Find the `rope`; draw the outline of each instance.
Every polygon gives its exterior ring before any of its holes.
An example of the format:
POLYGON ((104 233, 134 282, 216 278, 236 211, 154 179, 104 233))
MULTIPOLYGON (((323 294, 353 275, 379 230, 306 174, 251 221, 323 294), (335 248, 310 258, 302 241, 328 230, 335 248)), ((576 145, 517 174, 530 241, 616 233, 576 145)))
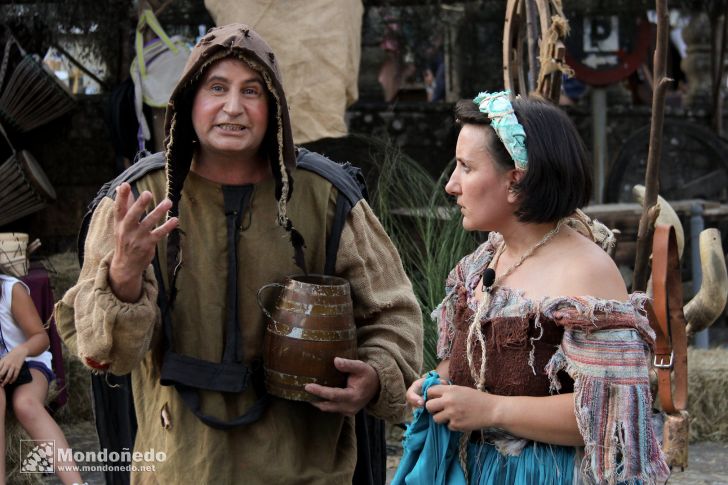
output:
POLYGON ((570 77, 574 77, 574 70, 560 59, 555 58, 552 54, 556 50, 556 45, 564 39, 569 34, 570 28, 569 23, 564 14, 561 0, 550 0, 551 10, 555 12, 551 17, 551 21, 548 31, 542 35, 539 55, 540 67, 538 78, 538 86, 537 90, 540 92, 548 76, 558 71, 570 77))

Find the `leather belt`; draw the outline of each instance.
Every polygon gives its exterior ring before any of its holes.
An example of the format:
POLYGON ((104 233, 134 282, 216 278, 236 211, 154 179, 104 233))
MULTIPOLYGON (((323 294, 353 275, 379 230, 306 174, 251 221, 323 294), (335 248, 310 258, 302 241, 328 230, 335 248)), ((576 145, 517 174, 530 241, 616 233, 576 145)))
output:
POLYGON ((683 298, 680 265, 674 228, 669 225, 657 225, 654 232, 652 257, 653 313, 649 321, 656 334, 656 339, 653 366, 657 370, 658 382, 658 395, 663 411, 671 415, 687 408, 687 347, 686 322, 683 312, 683 298))

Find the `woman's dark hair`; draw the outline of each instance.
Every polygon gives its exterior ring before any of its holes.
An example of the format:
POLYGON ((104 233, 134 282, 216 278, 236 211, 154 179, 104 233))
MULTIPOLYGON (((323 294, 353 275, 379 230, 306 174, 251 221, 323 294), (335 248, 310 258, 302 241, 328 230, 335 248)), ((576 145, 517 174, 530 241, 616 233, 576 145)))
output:
MULTIPOLYGON (((514 188, 520 195, 520 205, 515 214, 521 222, 541 223, 558 221, 589 202, 592 188, 591 164, 582 140, 569 117, 560 109, 544 99, 533 97, 526 98, 520 97, 512 101, 514 111, 526 134, 526 145, 528 157, 528 166, 524 177, 514 188)), ((460 125, 469 124, 487 126, 487 135, 484 143, 498 165, 505 170, 516 168, 514 162, 491 126, 487 114, 480 112, 477 105, 471 100, 462 100, 457 103, 455 110, 456 119, 460 125)))

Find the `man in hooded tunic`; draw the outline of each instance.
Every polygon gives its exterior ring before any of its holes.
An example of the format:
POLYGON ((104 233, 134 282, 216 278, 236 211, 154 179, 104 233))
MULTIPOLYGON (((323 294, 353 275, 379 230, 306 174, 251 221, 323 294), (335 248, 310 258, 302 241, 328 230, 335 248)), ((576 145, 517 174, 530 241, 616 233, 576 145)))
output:
MULTIPOLYGON (((167 108, 165 151, 130 167, 143 175, 122 184, 101 200, 93 214, 84 245, 85 258, 79 280, 57 304, 55 314, 63 340, 88 368, 117 375, 130 373, 138 428, 133 452, 145 458, 133 461, 132 483, 275 483, 338 484, 351 483, 357 456, 353 414, 362 409, 388 422, 404 420, 406 389, 418 375, 422 359, 422 317, 399 255, 364 199, 353 204, 342 228, 333 273, 350 281, 357 332, 358 360, 337 359, 336 366, 348 375, 346 390, 310 385, 306 389, 322 399, 314 404, 271 397, 258 417, 251 423, 225 430, 206 424, 195 414, 176 386, 161 385, 166 351, 210 362, 221 362, 230 352, 229 322, 235 306, 239 348, 232 350, 251 366, 262 357, 266 321, 255 300, 258 288, 300 272, 303 265, 311 273, 324 273, 328 238, 332 233, 340 190, 328 177, 296 166, 296 157, 309 156, 338 173, 338 164, 294 148, 286 101, 274 53, 254 31, 239 23, 213 29, 196 45, 167 108), (239 211, 225 210, 229 193, 239 193, 239 211), (234 283, 237 305, 229 305, 228 292, 234 283), (165 314, 157 303, 160 290, 165 296, 165 314), (169 323, 172 342, 163 326, 169 323), (229 221, 238 221, 232 234, 229 221)), ((195 393, 199 414, 218 421, 229 421, 255 408, 261 396, 252 384, 239 393, 200 390, 195 393)))

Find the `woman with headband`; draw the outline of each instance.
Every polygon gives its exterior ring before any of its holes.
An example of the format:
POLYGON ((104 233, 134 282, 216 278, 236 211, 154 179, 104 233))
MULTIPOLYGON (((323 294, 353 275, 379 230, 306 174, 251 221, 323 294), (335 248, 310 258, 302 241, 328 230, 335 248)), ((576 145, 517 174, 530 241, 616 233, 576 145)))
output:
POLYGON ((509 99, 509 92, 482 93, 473 101, 460 101, 455 110, 461 128, 456 147, 457 165, 445 189, 458 201, 466 231, 489 231, 488 240, 456 265, 446 281, 446 297, 432 315, 438 324, 440 365, 409 387, 407 401, 416 411, 405 438, 405 452, 394 482, 486 484, 653 483, 670 475, 650 422, 651 402, 648 374, 648 353, 654 337, 644 311, 645 294, 628 294, 616 265, 600 246, 568 224, 575 211, 588 202, 592 184, 588 158, 577 131, 565 113, 545 100, 530 98, 509 99))

